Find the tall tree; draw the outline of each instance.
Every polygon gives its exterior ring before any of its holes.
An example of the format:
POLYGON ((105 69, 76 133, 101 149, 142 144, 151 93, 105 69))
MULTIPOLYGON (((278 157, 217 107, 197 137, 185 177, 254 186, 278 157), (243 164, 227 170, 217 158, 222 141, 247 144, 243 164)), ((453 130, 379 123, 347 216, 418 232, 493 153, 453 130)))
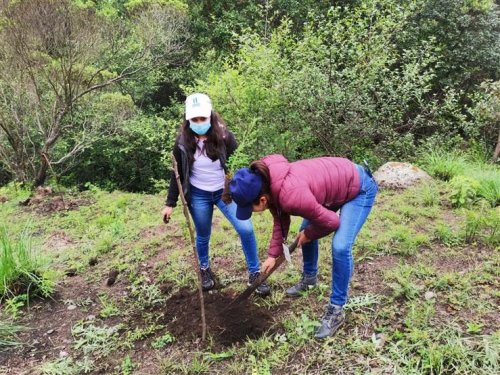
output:
POLYGON ((131 12, 125 17, 109 12, 100 12, 91 5, 65 0, 6 1, 0 6, 0 162, 18 181, 31 182, 37 187, 45 182, 49 168, 66 162, 77 155, 94 141, 110 133, 119 123, 103 126, 101 121, 96 121, 90 116, 78 116, 79 108, 89 108, 102 97, 101 92, 110 90, 121 82, 147 75, 162 65, 180 57, 187 35, 184 10, 172 6, 147 3, 131 12), (64 143, 66 147, 56 147, 64 143))

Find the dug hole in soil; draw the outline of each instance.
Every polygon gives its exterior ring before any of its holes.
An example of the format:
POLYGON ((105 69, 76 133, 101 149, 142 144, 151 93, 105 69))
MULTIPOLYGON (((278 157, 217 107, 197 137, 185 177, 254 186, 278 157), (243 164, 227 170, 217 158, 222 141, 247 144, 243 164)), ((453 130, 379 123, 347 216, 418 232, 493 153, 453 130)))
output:
MULTIPOLYGON (((225 310, 235 296, 220 293, 216 291, 212 293, 204 293, 205 314, 207 330, 207 335, 211 335, 214 343, 223 346, 227 346, 244 341, 248 338, 253 339, 260 337, 271 328, 274 322, 272 312, 254 305, 251 300, 246 300, 225 310)), ((168 329, 177 339, 195 340, 201 338, 202 328, 199 296, 197 291, 182 290, 167 300, 165 318, 168 329)))

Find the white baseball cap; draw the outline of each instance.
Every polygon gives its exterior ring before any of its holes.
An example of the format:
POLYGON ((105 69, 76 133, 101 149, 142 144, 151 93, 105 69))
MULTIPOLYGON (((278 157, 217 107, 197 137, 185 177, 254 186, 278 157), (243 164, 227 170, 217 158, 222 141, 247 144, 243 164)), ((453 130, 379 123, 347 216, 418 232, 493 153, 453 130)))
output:
POLYGON ((186 98, 186 106, 185 110, 186 114, 186 121, 196 117, 204 117, 209 118, 211 114, 212 108, 211 99, 205 94, 199 93, 195 93, 190 95, 186 98))

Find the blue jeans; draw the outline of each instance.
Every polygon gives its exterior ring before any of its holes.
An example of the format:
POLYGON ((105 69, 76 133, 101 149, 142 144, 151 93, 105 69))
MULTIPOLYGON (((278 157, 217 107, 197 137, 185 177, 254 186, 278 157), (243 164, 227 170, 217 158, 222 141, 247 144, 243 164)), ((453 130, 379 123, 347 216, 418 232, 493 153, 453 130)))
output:
MULTIPOLYGON (((333 261, 332 270, 332 292, 329 300, 333 304, 342 306, 346 304, 348 297, 348 289, 353 270, 353 265, 352 248, 358 233, 365 222, 372 208, 378 189, 377 185, 372 176, 367 173, 363 167, 356 165, 357 169, 360 175, 360 192, 356 197, 342 206, 340 210, 340 225, 334 234, 332 240, 332 257, 333 261)), ((314 240, 302 246, 304 268, 303 271, 306 276, 316 276, 318 269, 318 240, 314 240)), ((304 219, 299 230, 302 230, 309 225, 309 221, 304 219)))
POLYGON ((196 230, 196 245, 198 256, 199 266, 204 269, 209 267, 209 244, 212 226, 212 221, 214 205, 216 205, 233 226, 239 235, 243 249, 249 272, 252 273, 259 271, 259 260, 257 250, 257 245, 251 220, 238 220, 236 217, 236 204, 233 202, 229 204, 225 204, 221 199, 223 190, 212 192, 202 190, 192 185, 190 187, 190 199, 189 208, 196 230))

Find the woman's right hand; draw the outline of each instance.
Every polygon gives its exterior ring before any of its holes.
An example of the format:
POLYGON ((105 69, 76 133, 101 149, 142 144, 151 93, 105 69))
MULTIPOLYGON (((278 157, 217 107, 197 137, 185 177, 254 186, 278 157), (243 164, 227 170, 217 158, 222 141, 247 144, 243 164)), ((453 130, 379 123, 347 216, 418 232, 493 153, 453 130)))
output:
POLYGON ((162 212, 162 218, 164 223, 167 224, 169 221, 173 211, 173 207, 167 206, 166 205, 162 212))

